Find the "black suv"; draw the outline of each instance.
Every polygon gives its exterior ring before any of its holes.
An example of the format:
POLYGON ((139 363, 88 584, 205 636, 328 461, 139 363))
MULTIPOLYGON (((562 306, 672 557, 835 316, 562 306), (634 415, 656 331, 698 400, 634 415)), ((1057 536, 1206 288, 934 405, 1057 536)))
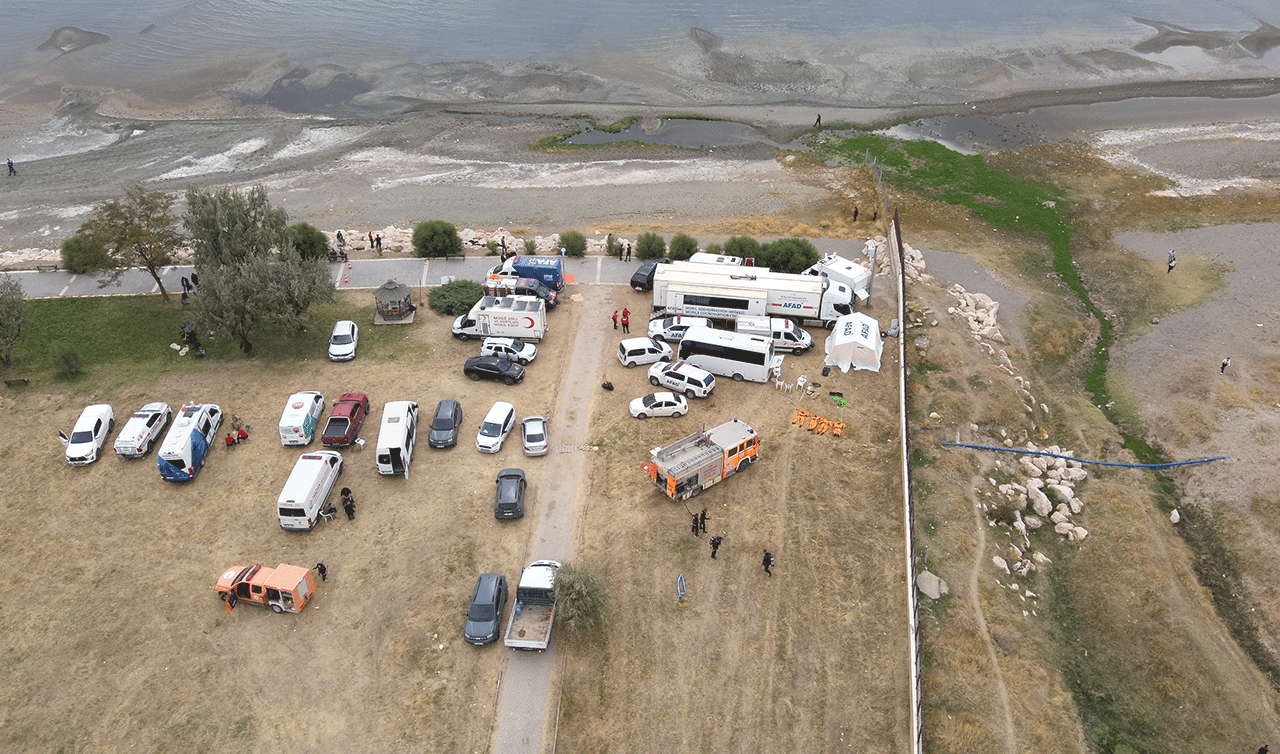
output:
POLYGON ((669 264, 673 260, 663 257, 645 260, 633 275, 630 282, 630 286, 635 290, 641 292, 652 290, 656 268, 658 264, 669 264))
POLYGON ((463 418, 462 410, 458 401, 451 399, 446 399, 439 402, 430 426, 428 441, 430 448, 445 448, 457 446, 458 430, 463 418))
POLYGON ((510 468, 501 470, 496 479, 496 496, 494 510, 495 518, 500 519, 520 518, 524 516, 524 510, 526 483, 525 473, 521 469, 510 468))
POLYGON ((525 375, 524 368, 520 365, 499 357, 491 356, 478 356, 467 359, 464 365, 464 375, 475 381, 486 379, 500 380, 509 386, 523 380, 525 375))
POLYGON ((502 617, 508 592, 506 579, 499 573, 484 573, 478 579, 464 626, 464 640, 475 645, 483 645, 496 641, 499 635, 502 617))

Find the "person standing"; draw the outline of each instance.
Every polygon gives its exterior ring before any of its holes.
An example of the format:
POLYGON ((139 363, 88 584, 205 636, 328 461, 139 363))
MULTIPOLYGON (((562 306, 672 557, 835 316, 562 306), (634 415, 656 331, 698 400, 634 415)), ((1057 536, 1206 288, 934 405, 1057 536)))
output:
POLYGON ((184 295, 188 293, 192 290, 192 285, 188 277, 182 276, 180 280, 181 287, 184 295))
POLYGON ((700 537, 699 530, 699 520, 697 514, 692 514, 692 520, 691 533, 696 537, 700 537))
POLYGON ((1231 358, 1227 357, 1221 362, 1220 369, 1220 374, 1225 374, 1225 369, 1231 365, 1231 358))
POLYGON ((1167 274, 1173 270, 1177 263, 1176 255, 1175 250, 1170 250, 1168 254, 1167 263, 1167 274))
POLYGON ((622 330, 624 334, 629 334, 630 313, 628 308, 624 308, 621 317, 622 330))
POLYGON ((190 277, 192 289, 192 293, 197 292, 198 288, 198 274, 193 270, 190 277))
POLYGON ((382 250, 382 240, 380 234, 375 237, 376 250, 379 252, 383 251, 382 250))
POLYGON ((632 244, 627 242, 626 249, 626 261, 632 261, 632 244))
POLYGON ((323 581, 327 581, 327 569, 322 560, 316 564, 315 568, 321 576, 323 581))
POLYGON ((703 534, 707 532, 706 522, 708 517, 707 510, 704 506, 699 516, 700 529, 703 534))
POLYGON ((7 163, 8 165, 8 175, 13 176, 17 175, 16 169, 12 159, 8 159, 7 163))
POLYGON ((770 576, 772 575, 771 568, 775 562, 774 556, 766 549, 765 549, 762 563, 765 573, 770 576))
POLYGON ((340 249, 344 248, 346 244, 345 238, 341 230, 336 231, 336 241, 339 248, 340 249))
POLYGON ((717 535, 710 538, 709 542, 711 550, 711 558, 716 559, 718 550, 722 542, 722 537, 717 535))
POLYGON ((820 128, 821 126, 821 116, 822 115, 818 114, 814 125, 815 128, 820 128))
POLYGON ((619 315, 617 310, 615 310, 612 315, 613 330, 618 330, 619 319, 619 315))
POLYGON ((350 488, 344 487, 341 491, 342 506, 349 520, 353 520, 356 508, 354 498, 350 488))
POLYGON ((372 232, 369 232, 368 235, 369 246, 371 250, 374 245, 374 237, 372 232))

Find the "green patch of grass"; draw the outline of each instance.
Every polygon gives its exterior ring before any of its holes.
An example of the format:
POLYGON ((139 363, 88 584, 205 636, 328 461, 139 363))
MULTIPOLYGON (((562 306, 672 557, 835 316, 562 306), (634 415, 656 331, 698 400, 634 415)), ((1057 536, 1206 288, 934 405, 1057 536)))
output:
POLYGON ((966 381, 969 386, 976 390, 987 390, 989 386, 985 379, 983 379, 979 374, 972 374, 966 381))

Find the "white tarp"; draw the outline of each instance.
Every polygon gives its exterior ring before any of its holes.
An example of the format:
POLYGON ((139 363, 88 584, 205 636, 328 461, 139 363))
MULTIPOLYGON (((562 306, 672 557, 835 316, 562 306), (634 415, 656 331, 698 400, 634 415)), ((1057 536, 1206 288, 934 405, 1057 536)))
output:
POLYGON ((857 370, 879 371, 883 345, 877 320, 863 313, 853 313, 839 318, 826 341, 826 365, 835 366, 847 373, 851 366, 857 370))

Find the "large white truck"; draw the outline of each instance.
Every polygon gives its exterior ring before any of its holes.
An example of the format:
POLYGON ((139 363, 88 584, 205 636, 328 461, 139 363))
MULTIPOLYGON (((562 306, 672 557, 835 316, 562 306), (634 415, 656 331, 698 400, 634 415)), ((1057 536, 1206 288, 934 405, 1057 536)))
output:
POLYGON ((540 341, 547 331, 545 302, 539 298, 531 296, 512 296, 500 298, 485 296, 476 303, 469 314, 459 316, 453 323, 452 334, 461 340, 494 336, 518 338, 523 340, 540 341))
POLYGON ((853 291, 846 285, 823 277, 773 272, 766 269, 677 262, 656 268, 653 287, 653 306, 656 311, 726 320, 744 316, 757 317, 761 316, 786 317, 800 325, 813 322, 830 329, 839 317, 852 313, 853 291))
POLYGON ((516 592, 516 600, 510 616, 504 640, 505 646, 514 650, 544 651, 549 645, 553 625, 555 608, 555 576, 562 564, 551 560, 539 560, 533 562, 523 570, 516 592))
POLYGON ((848 286, 858 298, 865 301, 868 297, 872 278, 871 272, 867 267, 833 253, 825 256, 815 264, 806 270, 803 274, 811 276, 823 277, 848 286))

